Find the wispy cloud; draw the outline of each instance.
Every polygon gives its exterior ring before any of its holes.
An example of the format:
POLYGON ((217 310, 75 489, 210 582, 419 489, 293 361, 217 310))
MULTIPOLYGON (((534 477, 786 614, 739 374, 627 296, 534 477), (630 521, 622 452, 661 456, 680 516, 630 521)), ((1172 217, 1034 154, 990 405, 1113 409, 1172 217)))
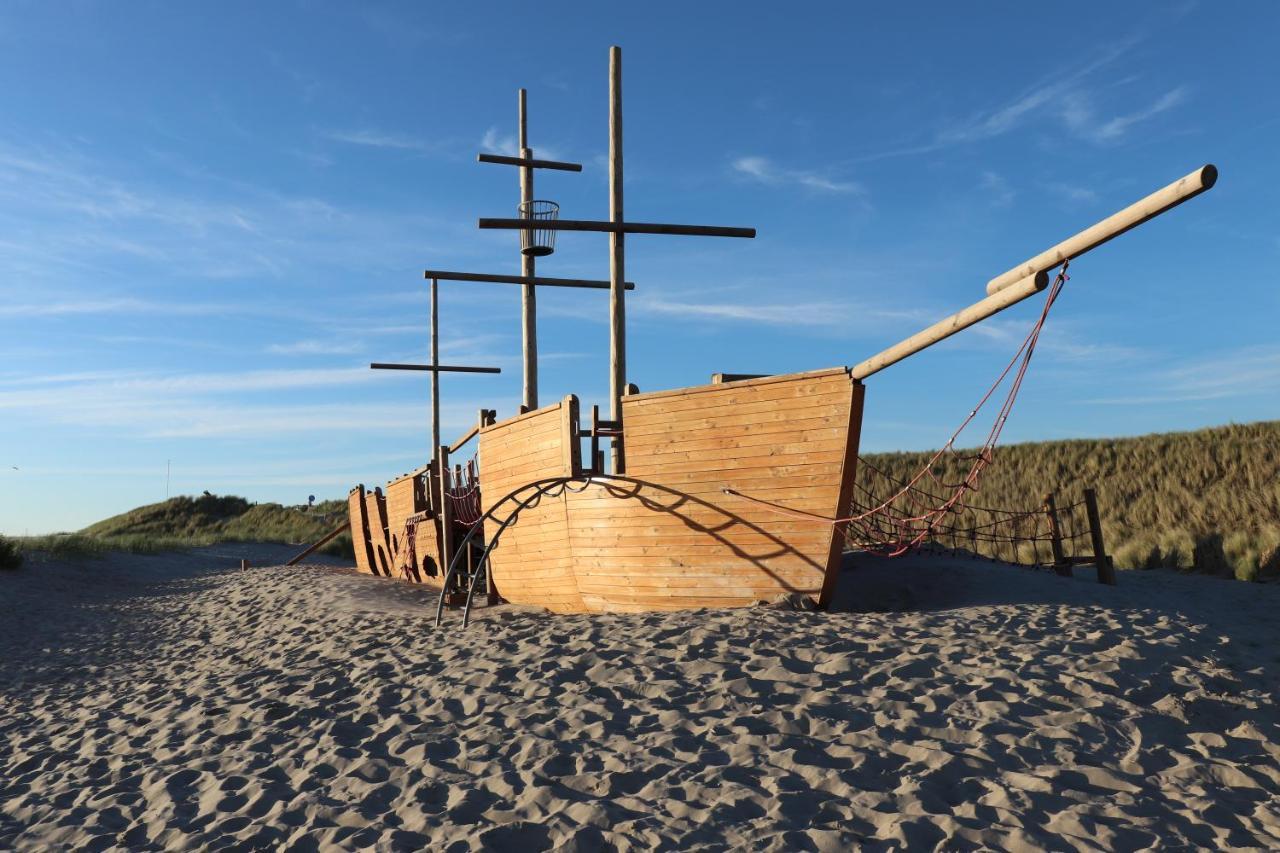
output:
POLYGON ((1100 144, 1116 143, 1122 140, 1134 126, 1175 108, 1186 100, 1188 88, 1181 86, 1167 92, 1145 107, 1107 119, 1101 119, 1097 116, 1090 97, 1084 92, 1074 92, 1064 99, 1061 115, 1068 128, 1078 136, 1100 144))
POLYGON ((766 185, 775 186, 791 185, 822 192, 839 193, 864 194, 866 190, 859 184, 852 181, 841 181, 819 173, 778 167, 767 158, 760 156, 744 156, 733 160, 731 164, 732 171, 766 185))
POLYGON ((1107 405, 1143 405, 1205 401, 1247 396, 1273 398, 1280 393, 1280 347, 1267 345, 1251 347, 1225 352, 1133 377, 1133 384, 1144 389, 1142 393, 1087 399, 1082 402, 1107 405))
POLYGON ((999 174, 991 171, 984 171, 979 182, 980 189, 988 193, 994 206, 1007 206, 1013 202, 1016 193, 1005 178, 999 174))
MULTIPOLYGON (((363 367, 348 368, 171 374, 107 371, 0 379, 0 408, 30 420, 120 429, 141 437, 258 437, 266 441, 280 434, 361 432, 385 434, 421 431, 422 413, 418 407, 403 404, 365 401, 339 404, 283 403, 276 398, 284 391, 371 385, 390 381, 390 377, 363 367)), ((449 409, 448 428, 465 427, 474 417, 474 408, 460 404, 449 409)))
POLYGON ((868 322, 899 321, 918 321, 922 315, 917 311, 885 311, 838 301, 795 301, 784 303, 752 304, 734 300, 719 302, 698 302, 668 299, 655 296, 644 296, 634 300, 635 309, 640 315, 648 314, 700 322, 711 321, 744 322, 778 326, 848 328, 864 327, 868 322))
POLYGON ((1044 189, 1072 203, 1090 203, 1098 200, 1098 194, 1094 189, 1058 182, 1049 182, 1042 185, 1044 189))
MULTIPOLYGON (((519 156, 518 141, 514 134, 502 134, 496 126, 491 126, 484 133, 479 144, 481 150, 488 153, 495 153, 510 156, 519 156)), ((559 160, 564 159, 557 149, 541 145, 534 148, 535 156, 542 159, 559 160)))
POLYGON ((1146 106, 1103 117, 1096 105, 1100 92, 1105 87, 1110 97, 1138 82, 1137 78, 1127 79, 1122 86, 1110 82, 1104 87, 1095 82, 1101 73, 1127 55, 1141 39, 1129 38, 1108 46, 1086 63, 1067 67, 1050 74, 1007 100, 994 106, 975 110, 965 117, 951 120, 933 133, 931 138, 852 158, 847 163, 862 163, 891 158, 927 154, 960 145, 978 143, 1000 137, 1040 122, 1051 122, 1077 137, 1096 144, 1114 144, 1123 141, 1135 126, 1173 109, 1187 100, 1188 88, 1181 86, 1165 93, 1146 106))
POLYGON ((324 133, 326 139, 350 145, 399 150, 425 152, 435 150, 435 146, 409 136, 366 128, 350 130, 331 130, 324 133))
POLYGON ((345 343, 337 340, 303 340, 288 344, 272 344, 265 348, 267 353, 286 355, 340 355, 358 353, 364 348, 361 344, 352 342, 345 343))

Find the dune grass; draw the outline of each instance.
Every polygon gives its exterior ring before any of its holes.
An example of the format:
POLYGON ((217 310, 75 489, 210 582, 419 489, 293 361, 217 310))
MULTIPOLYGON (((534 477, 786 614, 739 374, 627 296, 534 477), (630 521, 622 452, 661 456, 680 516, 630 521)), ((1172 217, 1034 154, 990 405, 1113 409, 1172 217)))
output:
MULTIPOLYGON (((1280 575, 1280 422, 1263 422, 1187 432, 1156 434, 1132 438, 1041 442, 999 447, 971 502, 988 506, 1029 509, 1040 505, 1045 493, 1054 492, 1060 506, 1079 499, 1085 487, 1096 488, 1106 545, 1118 568, 1178 568, 1250 580, 1280 575)), ((896 478, 905 480, 926 463, 930 453, 867 454, 867 460, 896 478)), ((939 470, 943 482, 957 482, 966 464, 952 459, 939 470)))
MULTIPOLYGON (((303 546, 317 540, 346 519, 346 504, 342 501, 326 501, 313 506, 285 506, 273 503, 253 504, 241 497, 206 495, 198 497, 179 496, 160 503, 143 506, 93 524, 79 532, 17 539, 17 548, 23 552, 42 552, 51 556, 70 557, 96 557, 111 551, 138 553, 155 553, 228 542, 275 542, 303 546)), ((321 553, 353 557, 350 535, 344 533, 324 547, 321 553)))

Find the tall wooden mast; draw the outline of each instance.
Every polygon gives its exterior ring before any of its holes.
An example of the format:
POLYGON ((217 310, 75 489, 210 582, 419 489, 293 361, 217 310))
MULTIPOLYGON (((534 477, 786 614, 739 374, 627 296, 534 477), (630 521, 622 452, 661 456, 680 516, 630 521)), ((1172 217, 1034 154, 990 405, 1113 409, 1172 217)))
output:
MULTIPOLYGON (((624 219, 622 88, 621 47, 614 45, 609 50, 609 219, 604 221, 555 219, 538 222, 538 228, 551 231, 577 231, 604 232, 610 234, 610 406, 614 473, 624 473, 625 467, 622 428, 622 396, 627 390, 625 287, 625 237, 626 233, 755 238, 755 228, 629 222, 624 219)), ((481 229, 528 229, 526 218, 482 218, 477 222, 481 229)), ((484 161, 536 165, 542 161, 533 161, 522 153, 522 158, 483 157, 484 161)), ((550 168, 564 168, 566 164, 551 164, 550 168)))
MULTIPOLYGON (((626 385, 626 339, 625 316, 625 232, 620 229, 610 232, 610 415, 615 424, 621 424, 622 416, 621 398, 626 385)), ((620 226, 624 220, 623 213, 622 61, 620 46, 609 47, 609 221, 620 226)), ((614 472, 625 471, 622 442, 615 438, 612 443, 614 472)))
MULTIPOLYGON (((538 408, 538 379, 536 309, 536 291, 533 285, 522 285, 522 331, 523 385, 522 404, 527 412, 538 408)), ((520 159, 527 161, 532 160, 532 151, 528 145, 527 120, 527 90, 521 87, 518 94, 518 146, 520 159)), ((520 169, 520 191, 522 207, 527 210, 534 197, 533 189, 534 173, 533 167, 526 162, 520 169)), ((521 276, 528 278, 535 277, 536 259, 532 254, 521 252, 521 276)))

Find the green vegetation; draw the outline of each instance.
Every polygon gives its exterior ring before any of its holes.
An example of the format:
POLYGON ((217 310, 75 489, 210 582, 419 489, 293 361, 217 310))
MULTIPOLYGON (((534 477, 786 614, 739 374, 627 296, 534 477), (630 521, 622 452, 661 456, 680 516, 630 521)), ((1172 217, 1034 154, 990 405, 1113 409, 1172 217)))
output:
MULTIPOLYGON (((1280 422, 1266 422, 1181 433, 1154 434, 1137 438, 1057 441, 998 447, 971 503, 992 507, 1030 509, 1039 506, 1045 493, 1054 492, 1059 507, 1078 501, 1086 487, 1096 488, 1106 545, 1118 568, 1166 567, 1207 572, 1250 580, 1280 575, 1280 422)), ((867 460, 896 479, 907 479, 927 463, 930 453, 868 454, 867 460)), ((938 467, 941 481, 957 483, 970 463, 953 457, 938 467)), ((870 486, 870 474, 862 480, 870 486)))
MULTIPOLYGON (((284 506, 272 503, 252 504, 241 497, 206 495, 199 497, 179 496, 160 503, 140 507, 96 523, 77 533, 25 538, 17 541, 22 551, 40 551, 57 556, 97 556, 116 550, 138 553, 153 553, 226 542, 274 542, 304 545, 318 540, 346 518, 346 504, 342 501, 326 501, 309 508, 304 506, 284 506)), ((343 534, 324 547, 322 553, 351 557, 353 552, 349 534, 343 534)))
POLYGON ((0 535, 0 570, 11 570, 19 568, 23 562, 23 555, 16 542, 10 540, 0 535))

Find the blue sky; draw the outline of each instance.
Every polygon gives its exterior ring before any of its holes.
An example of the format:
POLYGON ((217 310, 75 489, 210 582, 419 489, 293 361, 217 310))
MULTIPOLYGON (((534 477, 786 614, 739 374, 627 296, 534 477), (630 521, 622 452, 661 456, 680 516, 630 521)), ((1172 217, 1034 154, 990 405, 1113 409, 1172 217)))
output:
MULTIPOLYGON (((421 375, 372 373, 368 362, 426 357, 426 268, 518 272, 515 233, 476 230, 476 217, 515 215, 516 171, 474 162, 477 151, 512 148, 518 86, 529 88, 531 142, 538 155, 584 162, 583 174, 539 173, 536 195, 559 201, 567 219, 607 216, 607 46, 623 45, 628 217, 635 220, 757 226, 756 241, 634 236, 628 243, 630 378, 645 390, 701 383, 713 372, 782 372, 851 364, 982 296, 987 279, 1208 161, 1222 170, 1215 190, 1081 259, 1052 317, 1004 441, 1133 434, 1280 417, 1278 134, 1280 130, 1280 4, 1075 4, 1066 15, 1051 4, 629 4, 462 4, 10 2, 0 13, 0 478, 0 532, 68 530, 164 495, 167 460, 173 494, 211 491, 286 502, 343 495, 355 482, 380 483, 424 460, 428 437, 427 383, 421 375)), ((1010 356, 1039 306, 1030 302, 868 380, 863 450, 925 449, 943 442, 1010 356)), ((509 416, 520 398, 518 290, 502 285, 442 284, 442 360, 502 366, 502 376, 447 377, 441 414, 447 439, 465 431, 482 405, 509 416)), ((589 406, 607 393, 607 302, 601 292, 540 292, 543 402, 574 392, 589 406)), ((607 278, 606 237, 565 233, 541 274, 607 278)))

